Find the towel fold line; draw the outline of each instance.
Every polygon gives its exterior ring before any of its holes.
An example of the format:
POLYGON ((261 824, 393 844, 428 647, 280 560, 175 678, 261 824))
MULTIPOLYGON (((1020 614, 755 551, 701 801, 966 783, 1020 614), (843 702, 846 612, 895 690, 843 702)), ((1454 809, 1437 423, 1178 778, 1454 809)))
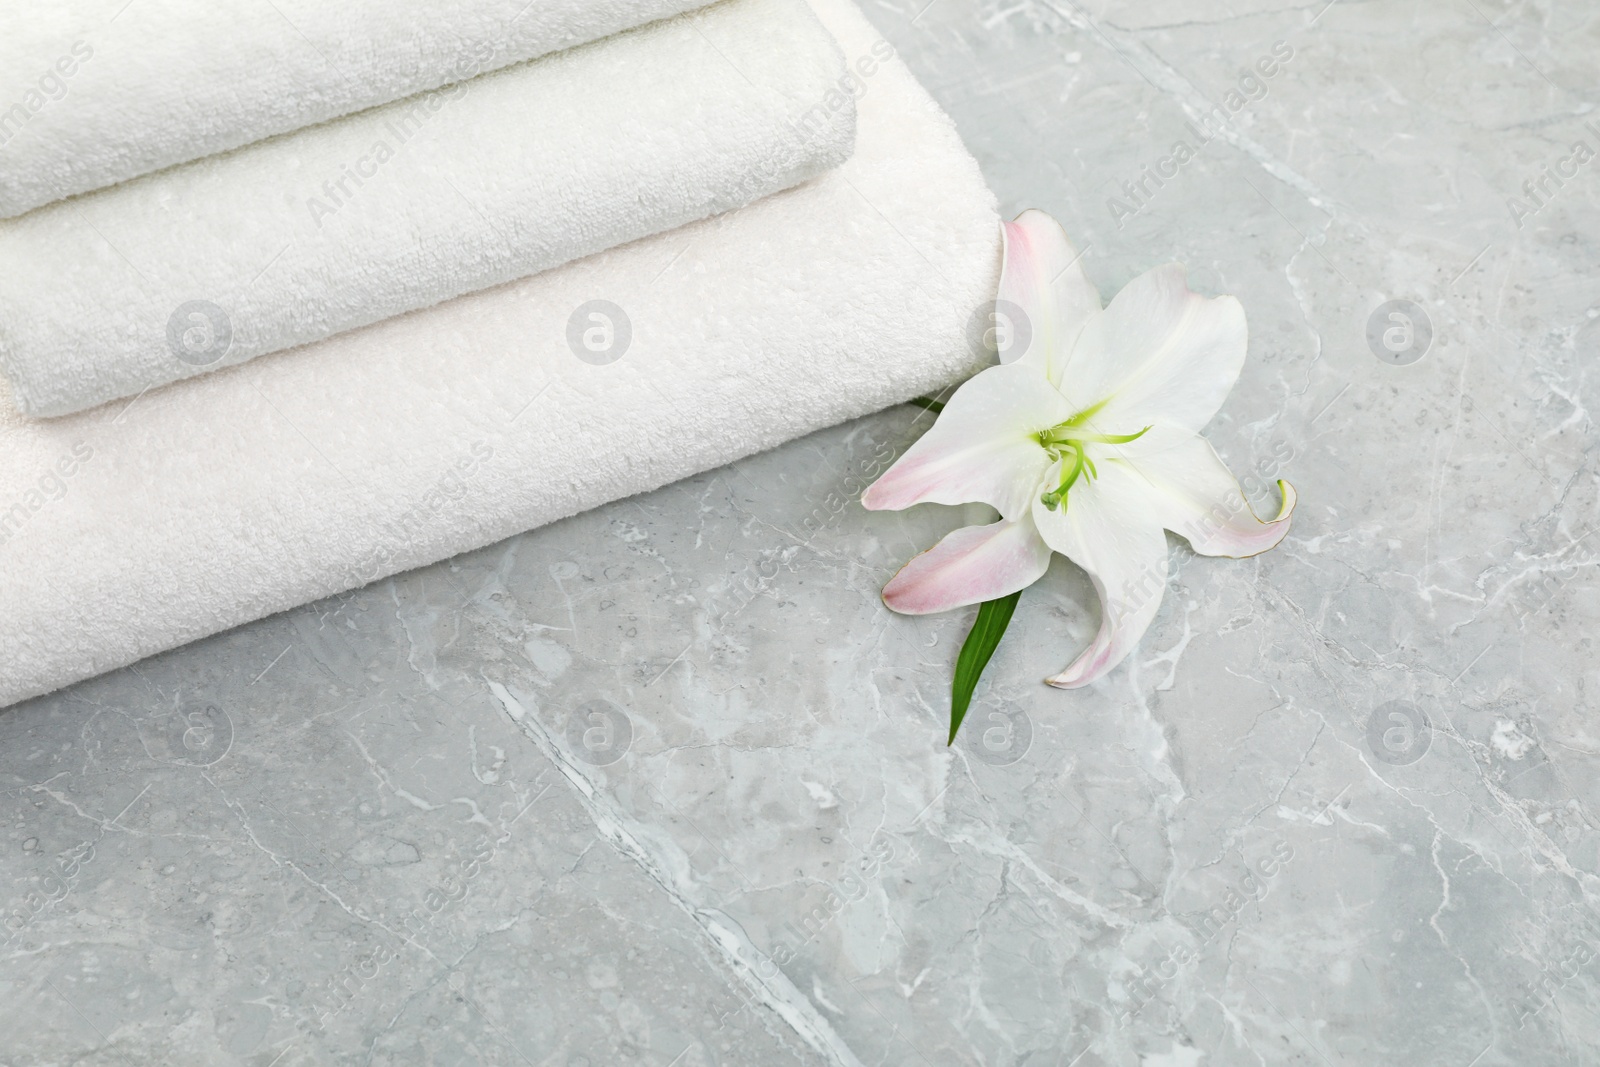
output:
POLYGON ((55 0, 47 5, 10 5, 0 15, 0 218, 430 90, 708 5, 709 0, 456 0, 448 5, 419 0, 346 0, 330 5, 311 0, 279 0, 267 5, 234 5, 195 0, 129 4, 124 0, 55 0))
POLYGON ((838 109, 820 106, 844 73, 844 57, 803 0, 728 0, 702 12, 666 20, 420 96, 195 162, 0 222, 0 364, 24 413, 60 416, 417 310, 728 210, 817 176, 847 159, 854 146, 854 99, 838 109))

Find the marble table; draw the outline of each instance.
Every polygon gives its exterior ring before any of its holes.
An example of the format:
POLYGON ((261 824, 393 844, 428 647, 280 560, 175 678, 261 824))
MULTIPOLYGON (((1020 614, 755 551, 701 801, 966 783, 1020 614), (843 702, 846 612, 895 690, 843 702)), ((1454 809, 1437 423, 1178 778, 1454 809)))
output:
POLYGON ((1100 610, 1086 577, 1063 560, 1027 592, 954 749, 943 745, 951 665, 972 614, 899 618, 876 595, 897 565, 973 514, 937 506, 868 515, 854 497, 932 418, 906 406, 429 568, 213 638, 0 714, 0 1061, 9 1064, 859 1065, 1376 1065, 1524 1067, 1600 1062, 1600 687, 1593 400, 1600 300, 1599 10, 1587 3, 981 0, 876 0, 866 11, 954 117, 1009 213, 1038 205, 1064 220, 1103 291, 1174 258, 1201 291, 1236 293, 1251 319, 1250 363, 1209 434, 1265 510, 1277 476, 1300 490, 1294 532, 1276 552, 1243 563, 1198 557, 1175 537, 1163 611, 1129 663, 1088 690, 1044 687, 1092 636, 1100 610))

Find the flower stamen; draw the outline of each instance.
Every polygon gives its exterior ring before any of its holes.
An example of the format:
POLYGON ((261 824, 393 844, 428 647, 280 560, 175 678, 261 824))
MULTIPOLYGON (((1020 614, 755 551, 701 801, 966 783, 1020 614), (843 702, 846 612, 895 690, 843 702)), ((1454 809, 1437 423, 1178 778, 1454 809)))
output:
POLYGON ((1091 443, 1118 445, 1132 442, 1140 438, 1153 427, 1148 426, 1134 434, 1114 435, 1082 431, 1078 428, 1093 412, 1082 413, 1058 425, 1037 434, 1036 438, 1052 459, 1063 463, 1060 483, 1056 489, 1042 495, 1041 501, 1048 510, 1054 511, 1058 506, 1065 509, 1069 491, 1082 475, 1088 481, 1093 481, 1098 475, 1094 462, 1087 454, 1085 446, 1091 443))

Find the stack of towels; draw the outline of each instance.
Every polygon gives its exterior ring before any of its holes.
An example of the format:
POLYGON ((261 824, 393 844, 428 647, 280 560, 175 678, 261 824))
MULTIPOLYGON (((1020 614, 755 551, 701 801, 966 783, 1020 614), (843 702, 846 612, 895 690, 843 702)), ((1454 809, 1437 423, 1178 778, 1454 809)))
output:
POLYGON ((0 460, 0 707, 215 632, 486 544, 947 385, 984 363, 969 323, 995 292, 1000 240, 994 201, 950 124, 849 0, 350 0, 282 0, 241 10, 197 0, 66 0, 0 13, 0 460))

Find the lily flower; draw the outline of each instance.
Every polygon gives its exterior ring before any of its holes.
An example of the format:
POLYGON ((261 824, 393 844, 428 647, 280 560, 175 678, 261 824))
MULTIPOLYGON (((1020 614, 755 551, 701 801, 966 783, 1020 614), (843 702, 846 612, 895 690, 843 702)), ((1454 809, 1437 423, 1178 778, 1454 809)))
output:
POLYGON ((1230 470, 1199 432, 1211 420, 1239 377, 1247 351, 1247 327, 1242 305, 1231 296, 1206 299, 1189 290, 1180 266, 1163 266, 1134 279, 1104 308, 1059 223, 1035 209, 1004 225, 1004 262, 997 306, 1027 316, 1027 348, 965 382, 945 405, 934 426, 863 494, 868 510, 899 510, 921 502, 989 504, 1000 513, 999 522, 958 529, 901 568, 883 590, 884 603, 901 614, 933 613, 1008 597, 1043 577, 1055 551, 1087 571, 1102 602, 1102 622, 1091 645, 1048 684, 1069 689, 1090 684, 1118 665, 1140 640, 1158 611, 1168 578, 1167 529, 1183 537, 1201 555, 1243 558, 1266 552, 1286 536, 1297 498, 1292 486, 1280 480, 1281 509, 1270 522, 1257 519, 1230 470))

